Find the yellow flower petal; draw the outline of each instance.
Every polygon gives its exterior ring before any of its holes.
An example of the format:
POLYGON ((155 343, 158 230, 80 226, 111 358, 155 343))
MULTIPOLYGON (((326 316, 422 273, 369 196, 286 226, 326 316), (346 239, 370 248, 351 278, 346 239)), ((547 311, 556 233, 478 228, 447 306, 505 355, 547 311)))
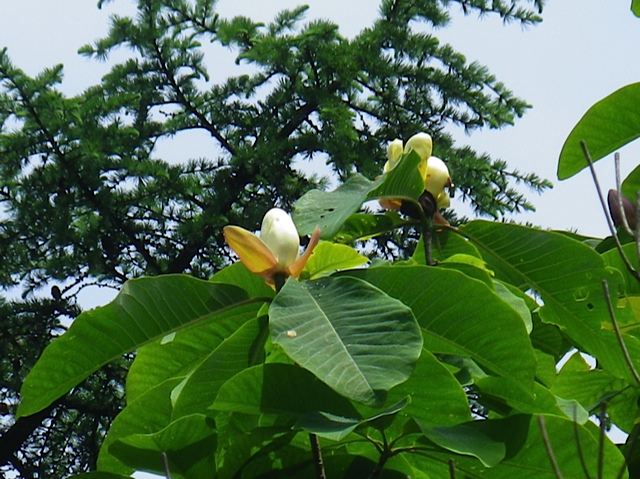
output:
POLYGON ((447 166, 440 158, 433 156, 428 159, 428 164, 424 178, 425 184, 425 189, 433 196, 437 199, 443 191, 445 187, 451 185, 451 180, 447 166))
POLYGON ((314 250, 318 243, 320 238, 320 229, 317 225, 303 254, 286 269, 286 272, 291 276, 295 278, 299 276, 314 250))
POLYGON ((379 198, 379 203, 382 208, 395 211, 400 210, 400 209, 402 205, 402 201, 398 199, 384 198, 380 199, 379 198))
POLYGON ((396 139, 388 144, 387 151, 387 158, 388 160, 385 164, 383 170, 384 173, 388 172, 392 168, 393 168, 401 156, 403 152, 403 143, 401 139, 396 139))
POLYGON ((409 139, 405 145, 404 152, 407 153, 411 150, 416 151, 425 163, 431 155, 432 151, 432 141, 431 137, 426 133, 422 132, 416 134, 409 139))
POLYGON ((257 236, 251 232, 243 228, 236 226, 227 226, 223 228, 225 240, 229 246, 238 256, 242 262, 250 271, 263 277, 270 277, 278 271, 278 261, 267 245, 257 236))
POLYGON ((449 194, 445 191, 442 191, 438 196, 436 199, 437 207, 440 209, 444 208, 448 208, 450 205, 450 198, 449 194))

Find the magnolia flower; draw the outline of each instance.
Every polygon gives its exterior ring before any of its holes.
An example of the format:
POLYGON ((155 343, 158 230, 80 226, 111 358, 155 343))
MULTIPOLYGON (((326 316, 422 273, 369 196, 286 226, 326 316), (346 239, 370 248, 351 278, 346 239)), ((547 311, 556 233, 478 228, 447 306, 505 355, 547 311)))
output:
POLYGON ((436 201, 438 208, 447 208, 450 204, 450 196, 444 189, 452 185, 452 181, 446 164, 439 158, 432 155, 428 160, 427 165, 426 172, 423 176, 425 184, 425 190, 429 192, 436 201))
MULTIPOLYGON (((435 156, 431 156, 432 150, 432 139, 427 133, 418 133, 410 138, 404 146, 402 140, 396 139, 389 144, 387 150, 387 160, 382 171, 386 173, 394 167, 402 155, 414 151, 420 156, 421 160, 418 169, 422 176, 425 184, 425 190, 429 192, 436 201, 437 208, 447 208, 450 204, 450 198, 444 188, 452 186, 451 179, 447 167, 443 161, 435 156)), ((397 210, 401 208, 402 204, 402 200, 385 198, 380 200, 380 205, 387 209, 397 210)))
POLYGON ((225 240, 229 246, 238 256, 244 265, 252 272, 264 278, 270 284, 275 284, 274 277, 279 274, 285 277, 291 276, 297 278, 300 274, 318 242, 320 234, 320 228, 316 228, 303 255, 299 255, 300 241, 297 230, 289 214, 278 208, 273 208, 266 213, 263 219, 260 236, 238 226, 227 226, 223 229, 225 240))

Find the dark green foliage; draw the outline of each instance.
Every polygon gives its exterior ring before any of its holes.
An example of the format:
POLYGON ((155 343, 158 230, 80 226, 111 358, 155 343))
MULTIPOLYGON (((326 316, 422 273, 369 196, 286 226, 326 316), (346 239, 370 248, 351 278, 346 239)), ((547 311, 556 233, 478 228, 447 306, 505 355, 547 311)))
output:
MULTIPOLYGON (((535 176, 509 171, 505 164, 454 144, 446 129, 455 124, 468 130, 511 124, 529 108, 480 65, 471 62, 432 35, 433 27, 447 25, 449 8, 458 3, 467 13, 496 13, 506 21, 537 23, 543 2, 464 0, 382 1, 379 19, 352 39, 342 38, 335 23, 323 20, 303 23, 306 6, 281 13, 266 26, 245 18, 222 19, 215 13, 215 2, 203 0, 139 0, 136 18, 113 16, 108 36, 78 50, 82 55, 107 62, 115 49, 126 53, 99 82, 73 98, 62 93, 63 67, 56 65, 31 78, 11 62, 7 50, 0 51, 0 286, 22 288, 23 299, 3 303, 1 312, 2 348, 0 399, 13 406, 21 380, 49 340, 60 332, 62 318, 77 316, 76 295, 87 285, 118 286, 131 277, 183 272, 206 279, 230 261, 220 229, 228 223, 256 229, 265 211, 275 205, 289 209, 294 201, 311 188, 325 185, 327 180, 301 171, 308 159, 323 158, 341 182, 357 172, 371 179, 380 174, 387 141, 427 130, 432 135, 439 156, 448 159, 457 187, 479 214, 498 217, 507 212, 531 209, 530 203, 513 186, 517 182, 541 191, 550 185, 535 176), (185 143, 179 156, 164 157, 159 145, 195 130, 210 140, 208 156, 194 159, 185 143), (210 75, 217 71, 216 47, 237 51, 237 64, 250 65, 250 74, 229 73, 225 81, 213 82, 210 75), (33 299, 39 291, 56 283, 62 288, 58 299, 33 299)), ((14 444, 2 458, 1 468, 15 452, 20 461, 31 464, 35 477, 58 477, 65 471, 84 471, 95 459, 96 445, 118 405, 118 394, 108 394, 115 399, 104 405, 93 402, 89 412, 70 402, 59 403, 20 449, 14 444), (64 437, 73 451, 65 462, 54 465, 46 452, 60 447, 64 437)), ((100 373, 86 390, 120 390, 119 374, 100 373)), ((1 426, 4 436, 14 429, 8 421, 1 426)))

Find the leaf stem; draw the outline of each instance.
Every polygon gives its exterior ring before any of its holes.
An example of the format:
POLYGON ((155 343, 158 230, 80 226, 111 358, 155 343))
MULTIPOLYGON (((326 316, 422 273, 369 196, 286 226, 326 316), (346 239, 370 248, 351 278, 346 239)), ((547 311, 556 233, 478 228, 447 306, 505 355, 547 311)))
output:
POLYGON ((553 451, 547 431, 544 416, 538 416, 537 418, 541 434, 542 439, 548 456, 550 461, 555 475, 557 479, 563 479, 563 477, 553 451))
POLYGON ((640 275, 631 264, 624 251, 621 244, 614 225, 607 208, 599 181, 595 169, 594 164, 585 141, 581 140, 580 142, 584 155, 589 167, 597 192, 608 226, 614 240, 617 249, 628 271, 640 282, 640 275))
POLYGON ((454 459, 449 459, 448 463, 449 469, 449 473, 450 479, 456 479, 455 463, 454 459))
POLYGON ((432 247, 432 229, 431 224, 426 224, 422 223, 422 232, 424 249, 425 257, 425 262, 427 266, 433 266, 432 247))
POLYGON ((163 463, 163 466, 165 474, 166 479, 171 479, 169 466, 168 457, 166 453, 167 452, 162 452, 161 455, 163 463))
POLYGON ((632 361, 625 343, 616 318, 615 313, 611 299, 607 280, 605 278, 602 283, 605 299, 616 337, 620 346, 626 363, 634 379, 639 386, 640 384, 640 377, 632 361))
POLYGON ((605 420, 606 416, 606 401, 602 401, 600 408, 600 413, 599 424, 600 428, 599 441, 598 453, 597 474, 596 479, 603 479, 604 449, 604 443, 606 435, 606 424, 605 420))
POLYGON ((591 479, 586 463, 579 433, 579 428, 577 420, 577 407, 574 403, 573 410, 573 420, 574 438, 576 445, 580 462, 584 473, 585 478, 591 479))
POLYGON ((317 479, 326 479, 326 476, 321 449, 318 436, 312 433, 309 433, 309 437, 313 456, 314 461, 314 465, 317 479))

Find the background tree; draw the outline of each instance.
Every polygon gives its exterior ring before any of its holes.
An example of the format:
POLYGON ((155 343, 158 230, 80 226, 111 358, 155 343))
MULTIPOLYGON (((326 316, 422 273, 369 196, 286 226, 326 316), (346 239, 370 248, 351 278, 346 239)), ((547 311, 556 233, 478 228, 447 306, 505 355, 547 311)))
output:
POLYGON ((22 287, 23 299, 2 301, 2 402, 8 406, 0 440, 0 463, 21 471, 22 477, 58 477, 90 467, 106 427, 119 408, 126 362, 107 368, 37 417, 11 420, 20 384, 46 344, 78 314, 77 293, 89 285, 117 287, 134 276, 184 272, 206 279, 231 258, 222 238, 221 227, 231 223, 255 230, 265 211, 275 205, 287 208, 308 189, 325 186, 328 180, 304 172, 304 161, 323 157, 340 182, 358 172, 372 179, 380 173, 387 141, 425 130, 432 134, 439 155, 448 159, 459 193, 482 215, 497 216, 532 207, 513 184, 521 182, 537 191, 550 185, 534 175, 509 171, 505 163, 454 144, 446 129, 453 124, 468 129, 503 127, 522 115, 529 105, 515 97, 482 66, 467 62, 463 55, 438 42, 432 27, 447 25, 449 6, 459 4, 468 12, 496 13, 506 21, 538 23, 543 1, 383 1, 377 21, 352 39, 342 38, 336 25, 327 21, 301 22, 306 8, 282 12, 267 26, 245 18, 222 19, 215 13, 215 2, 198 1, 139 1, 136 18, 113 16, 109 36, 81 48, 80 53, 103 61, 118 47, 128 52, 128 58, 114 65, 100 83, 71 98, 59 92, 63 66, 55 66, 31 78, 11 63, 7 51, 0 53, 0 163, 2 214, 0 226, 0 284, 6 288, 22 287), (191 158, 186 144, 181 158, 162 158, 157 142, 197 129, 211 137, 209 157, 191 158), (253 66, 251 74, 230 74, 224 82, 212 83, 207 72, 216 67, 216 57, 204 46, 212 43, 238 52, 237 62, 253 66), (61 457, 59 450, 75 451, 61 457))

